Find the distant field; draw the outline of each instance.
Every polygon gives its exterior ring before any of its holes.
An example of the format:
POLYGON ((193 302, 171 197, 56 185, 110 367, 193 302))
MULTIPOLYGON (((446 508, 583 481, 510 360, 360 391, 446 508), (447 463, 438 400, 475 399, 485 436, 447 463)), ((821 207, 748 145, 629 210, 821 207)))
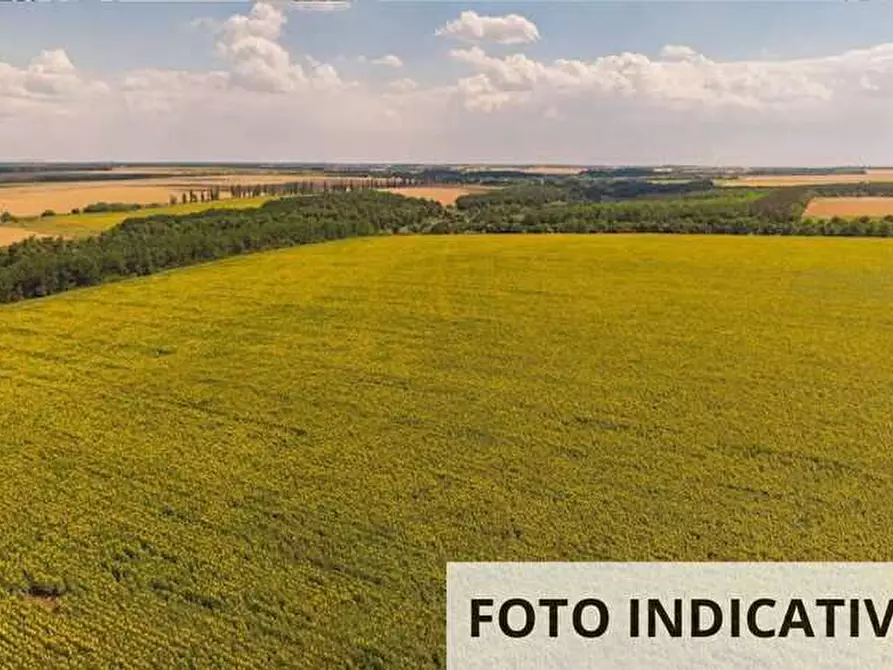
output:
POLYGON ((369 238, 254 255, 0 308, 0 423, 4 426, 0 456, 0 659, 1 667, 443 668, 444 574, 447 560, 892 560, 893 540, 889 399, 893 394, 893 240, 696 236, 477 235, 369 238))
POLYGON ((581 173, 585 168, 578 166, 550 165, 533 166, 489 165, 467 165, 463 168, 470 171, 515 171, 524 172, 530 174, 557 175, 572 175, 581 173))
MULTIPOLYGON (((91 235, 114 226, 129 218, 137 218, 163 214, 187 214, 216 208, 221 209, 239 209, 257 207, 274 198, 266 197, 230 199, 213 202, 179 204, 160 208, 149 208, 127 212, 94 213, 27 219, 19 220, 15 225, 28 230, 50 235, 68 237, 81 237, 91 235)), ((5 230, 0 226, 0 231, 5 230)))
POLYGON ((889 197, 829 197, 827 198, 815 198, 810 201, 804 215, 819 218, 830 218, 836 216, 843 218, 865 216, 877 217, 893 214, 893 198, 889 197))
POLYGON ((35 231, 19 227, 14 227, 0 226, 0 247, 18 242, 29 237, 40 236, 35 231))
POLYGON ((433 187, 419 186, 413 187, 382 189, 404 196, 430 199, 438 202, 443 205, 452 205, 459 197, 473 193, 478 193, 490 190, 486 187, 466 186, 453 186, 433 187))
POLYGON ((868 170, 866 174, 811 175, 748 175, 735 179, 719 179, 714 181, 719 185, 730 186, 770 187, 777 186, 788 186, 818 184, 834 184, 868 182, 893 182, 893 170, 868 170))
POLYGON ((16 216, 36 216, 47 210, 52 210, 60 214, 65 214, 76 208, 81 208, 89 204, 102 201, 146 204, 153 203, 167 203, 170 196, 180 192, 172 185, 151 184, 159 180, 128 180, 122 181, 47 183, 7 186, 0 186, 0 211, 7 211, 16 216))
POLYGON ((146 204, 158 203, 167 204, 171 195, 179 196, 185 192, 216 187, 221 188, 223 197, 228 196, 228 186, 251 184, 275 184, 302 181, 337 181, 339 178, 308 175, 258 174, 235 174, 197 176, 175 176, 160 178, 134 179, 126 180, 23 184, 0 186, 0 212, 7 211, 17 216, 35 216, 48 209, 63 214, 96 202, 120 202, 146 204))
POLYGON ((525 168, 522 170, 531 174, 560 175, 573 175, 578 174, 583 171, 583 168, 576 166, 535 166, 531 167, 525 168))

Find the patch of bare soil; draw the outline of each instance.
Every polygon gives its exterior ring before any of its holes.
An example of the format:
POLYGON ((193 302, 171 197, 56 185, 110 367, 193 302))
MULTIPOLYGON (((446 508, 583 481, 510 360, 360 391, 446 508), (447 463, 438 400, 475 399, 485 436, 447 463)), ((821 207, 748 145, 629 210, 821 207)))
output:
POLYGON ((390 192, 409 197, 422 198, 434 200, 443 205, 452 205, 460 196, 487 191, 487 187, 477 187, 473 186, 465 187, 452 187, 448 186, 438 187, 430 187, 421 186, 417 187, 408 187, 385 189, 390 192))
POLYGON ((20 241, 29 237, 43 237, 45 236, 33 231, 21 228, 0 226, 0 247, 9 245, 20 241))
POLYGON ((848 218, 864 216, 877 217, 882 217, 893 213, 893 197, 830 197, 826 198, 812 198, 804 213, 804 217, 829 218, 836 216, 843 218, 848 218))

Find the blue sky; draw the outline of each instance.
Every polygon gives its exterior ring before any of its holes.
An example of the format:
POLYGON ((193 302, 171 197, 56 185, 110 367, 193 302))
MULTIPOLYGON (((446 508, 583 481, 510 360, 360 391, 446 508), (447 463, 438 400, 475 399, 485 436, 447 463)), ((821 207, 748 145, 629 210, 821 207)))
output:
MULTIPOLYGON (((449 46, 433 38, 434 30, 466 9, 497 15, 516 13, 530 18, 540 29, 544 39, 526 51, 534 56, 552 58, 573 55, 579 58, 591 58, 608 53, 632 51, 655 55, 664 44, 684 43, 714 58, 728 59, 819 56, 880 43, 893 39, 893 4, 872 2, 563 2, 559 1, 466 3, 397 0, 389 2, 359 0, 346 12, 305 12, 298 21, 290 22, 281 42, 292 49, 308 51, 323 59, 380 51, 400 51, 423 67, 449 46)), ((188 25, 199 16, 222 20, 251 6, 248 2, 106 2, 89 1, 0 5, 0 59, 22 65, 42 48, 63 48, 82 66, 97 70, 148 67, 209 68, 215 65, 209 36, 202 43, 188 25)))
POLYGON ((855 162, 893 162, 892 117, 893 55, 884 47, 893 41, 893 3, 739 2, 531 2, 467 3, 358 0, 340 11, 300 11, 285 4, 142 2, 93 2, 0 4, 0 151, 14 151, 0 158, 247 159, 489 160, 508 161, 804 163, 855 162), (234 129, 254 124, 248 140, 234 129), (399 66, 371 62, 387 55, 399 66), (581 147, 580 136, 593 138, 592 148, 581 147), (862 128, 852 129, 846 120, 859 119, 862 128), (71 128, 79 128, 80 139, 68 138, 71 128))

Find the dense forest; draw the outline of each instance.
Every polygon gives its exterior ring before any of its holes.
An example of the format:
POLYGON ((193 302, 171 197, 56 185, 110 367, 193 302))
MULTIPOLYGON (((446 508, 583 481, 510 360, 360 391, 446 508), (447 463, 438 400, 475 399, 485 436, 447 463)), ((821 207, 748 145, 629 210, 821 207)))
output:
POLYGON ((643 180, 593 180, 566 179, 552 183, 526 184, 509 186, 501 189, 480 193, 466 195, 457 199, 456 207, 461 210, 480 210, 500 206, 536 206, 554 203, 576 203, 597 202, 700 193, 708 193, 715 190, 710 180, 675 181, 669 182, 654 182, 643 180))
MULTIPOLYGON (((598 201, 576 200, 564 197, 557 199, 558 189, 546 187, 538 191, 532 187, 509 188, 489 194, 495 197, 465 196, 457 202, 459 216, 445 217, 432 232, 541 233, 545 232, 600 233, 638 232, 650 233, 799 235, 852 236, 893 236, 893 217, 819 220, 803 219, 803 213, 810 199, 818 194, 854 195, 883 193, 882 186, 893 191, 893 185, 873 184, 850 184, 772 189, 704 188, 704 181, 687 182, 691 192, 670 193, 648 192, 618 200, 606 197, 598 201)), ((664 185, 681 186, 675 182, 664 185)))

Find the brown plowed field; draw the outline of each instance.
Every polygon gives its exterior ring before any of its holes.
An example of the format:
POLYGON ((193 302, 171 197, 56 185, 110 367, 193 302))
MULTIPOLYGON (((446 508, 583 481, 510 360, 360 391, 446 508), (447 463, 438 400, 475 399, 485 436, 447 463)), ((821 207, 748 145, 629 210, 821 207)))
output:
POLYGON ((9 245, 32 236, 42 237, 44 236, 29 230, 21 228, 0 226, 0 247, 9 245))
POLYGON ((430 187, 421 186, 417 187, 410 187, 387 189, 387 191, 408 197, 422 198, 434 200, 443 205, 452 205, 460 196, 487 191, 487 187, 472 186, 466 187, 453 187, 449 186, 437 187, 430 187))
POLYGON ((759 175, 755 174, 742 176, 736 179, 716 180, 719 184, 727 186, 771 187, 778 186, 790 186, 820 184, 833 184, 871 182, 893 182, 893 170, 870 169, 864 174, 790 175, 759 175))
POLYGON ((850 218, 862 216, 880 217, 893 214, 893 197, 831 197, 827 198, 815 198, 811 200, 803 216, 822 218, 830 218, 836 216, 844 218, 850 218))
POLYGON ((222 197, 228 197, 227 187, 237 184, 275 184, 306 181, 334 183, 340 179, 336 176, 239 173, 204 176, 184 176, 123 180, 48 183, 34 183, 0 186, 0 212, 7 211, 16 216, 36 216, 49 209, 59 214, 69 213, 73 208, 82 208, 90 204, 100 202, 114 202, 146 204, 157 203, 167 206, 170 195, 177 195, 190 190, 201 190, 216 187, 220 188, 222 197))

